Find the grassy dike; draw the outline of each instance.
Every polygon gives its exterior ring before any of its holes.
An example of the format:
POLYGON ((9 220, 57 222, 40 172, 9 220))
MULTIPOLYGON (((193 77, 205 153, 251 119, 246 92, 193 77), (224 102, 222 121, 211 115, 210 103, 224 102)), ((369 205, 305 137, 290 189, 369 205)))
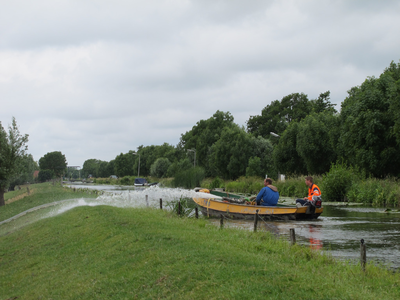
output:
POLYGON ((12 217, 27 210, 41 205, 61 200, 81 198, 94 198, 98 196, 93 191, 81 190, 79 189, 74 192, 72 189, 62 187, 59 182, 54 185, 48 182, 47 183, 33 184, 29 186, 29 196, 27 190, 27 186, 22 186, 21 190, 5 193, 5 199, 6 205, 1 207, 0 208, 0 222, 12 217))
POLYGON ((338 262, 327 256, 308 248, 295 245, 291 247, 288 242, 277 239, 267 232, 255 233, 237 229, 219 229, 204 219, 180 218, 170 212, 155 209, 119 208, 104 206, 79 207, 55 217, 41 220, 0 238, 0 299, 227 299, 398 299, 400 292, 400 275, 372 265, 367 265, 366 272, 362 272, 360 266, 338 262))

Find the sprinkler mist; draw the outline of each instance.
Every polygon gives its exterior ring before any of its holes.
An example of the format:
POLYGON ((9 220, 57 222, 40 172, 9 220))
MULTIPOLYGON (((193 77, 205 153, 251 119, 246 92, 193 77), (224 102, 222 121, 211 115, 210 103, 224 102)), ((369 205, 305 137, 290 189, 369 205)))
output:
MULTIPOLYGON (((41 219, 56 216, 76 207, 85 206, 90 206, 105 205, 124 208, 133 207, 151 207, 155 208, 159 207, 160 199, 162 200, 168 210, 168 203, 177 201, 181 199, 197 197, 208 198, 215 198, 216 196, 205 193, 197 192, 190 190, 175 188, 165 188, 154 186, 145 188, 137 188, 133 190, 109 190, 109 186, 104 188, 108 190, 98 197, 94 199, 90 198, 70 199, 51 203, 30 209, 0 223, 0 235, 16 230, 21 227, 41 219)), ((99 186, 96 186, 95 190, 99 190, 99 186)))

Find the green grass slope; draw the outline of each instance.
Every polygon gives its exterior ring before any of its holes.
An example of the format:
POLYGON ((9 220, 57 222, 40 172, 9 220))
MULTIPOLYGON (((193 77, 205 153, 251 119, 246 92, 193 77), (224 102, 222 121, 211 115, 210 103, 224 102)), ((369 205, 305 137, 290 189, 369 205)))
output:
POLYGON ((400 294, 400 276, 368 264, 365 275, 358 266, 336 262, 332 259, 312 250, 298 246, 291 247, 288 242, 279 240, 265 232, 254 233, 236 229, 219 229, 209 224, 207 220, 179 218, 165 211, 153 209, 126 209, 104 206, 91 207, 79 207, 56 217, 41 220, 0 238, 0 299, 207 299, 397 299, 400 294))

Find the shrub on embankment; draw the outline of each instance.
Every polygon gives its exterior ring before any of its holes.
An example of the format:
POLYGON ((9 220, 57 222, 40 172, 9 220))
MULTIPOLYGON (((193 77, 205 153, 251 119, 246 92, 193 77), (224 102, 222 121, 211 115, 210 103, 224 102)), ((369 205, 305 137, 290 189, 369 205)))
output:
POLYGON ((320 186, 322 194, 324 190, 323 197, 325 201, 347 201, 347 196, 353 184, 355 184, 360 180, 360 176, 358 172, 352 168, 348 167, 344 164, 332 164, 329 172, 323 175, 322 182, 320 186))
MULTIPOLYGON (((372 178, 367 178, 352 168, 340 164, 338 165, 333 165, 330 171, 322 176, 313 176, 315 182, 321 189, 323 200, 332 202, 341 201, 362 203, 377 206, 385 206, 400 207, 400 187, 397 179, 393 178, 380 179, 372 178)), ((253 177, 241 177, 234 181, 225 181, 221 179, 217 179, 207 178, 201 182, 201 187, 208 188, 225 188, 226 191, 234 193, 257 194, 263 186, 263 178, 253 177)), ((308 194, 308 188, 305 184, 305 176, 287 177, 285 181, 277 181, 273 182, 283 197, 302 198, 308 194)))
POLYGON ((400 292, 400 275, 367 263, 365 274, 359 265, 339 262, 320 252, 299 245, 292 246, 286 241, 277 239, 268 232, 251 232, 243 230, 226 228, 222 230, 203 219, 179 218, 169 212, 156 209, 138 209, 98 206, 94 207, 78 207, 58 216, 38 221, 19 230, 0 237, 0 295, 5 299, 157 299, 315 299, 397 299, 400 292))
POLYGON ((398 181, 394 179, 389 178, 384 180, 380 180, 373 178, 368 178, 353 183, 347 194, 348 201, 369 204, 376 206, 387 206, 400 207, 400 187, 398 181))
POLYGON ((400 206, 400 188, 396 179, 392 178, 379 179, 375 178, 369 178, 365 175, 352 167, 349 167, 345 164, 338 163, 336 164, 332 164, 330 171, 323 175, 320 187, 323 198, 326 201, 345 201, 362 203, 367 204, 371 204, 375 206, 400 206))

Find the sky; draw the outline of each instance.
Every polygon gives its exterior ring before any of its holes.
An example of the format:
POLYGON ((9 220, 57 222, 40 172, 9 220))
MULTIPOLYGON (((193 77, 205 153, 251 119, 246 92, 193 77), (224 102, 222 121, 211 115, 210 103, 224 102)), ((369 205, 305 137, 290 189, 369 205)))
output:
POLYGON ((160 0, 156 1, 116 0, 112 1, 90 0, 2 0, 0 14, 0 120, 3 127, 8 128, 14 116, 22 134, 29 134, 28 151, 37 161, 48 152, 61 151, 66 157, 69 166, 82 166, 85 160, 93 158, 108 161, 140 146, 168 144, 177 145, 182 134, 190 130, 198 121, 209 118, 218 110, 231 113, 236 124, 245 126, 250 116, 259 115, 265 106, 292 93, 306 93, 310 100, 329 90, 338 111, 350 87, 359 86, 369 76, 378 77, 393 60, 397 64, 400 59, 400 1, 351 0, 335 1, 307 0, 252 1, 224 0, 160 0))

